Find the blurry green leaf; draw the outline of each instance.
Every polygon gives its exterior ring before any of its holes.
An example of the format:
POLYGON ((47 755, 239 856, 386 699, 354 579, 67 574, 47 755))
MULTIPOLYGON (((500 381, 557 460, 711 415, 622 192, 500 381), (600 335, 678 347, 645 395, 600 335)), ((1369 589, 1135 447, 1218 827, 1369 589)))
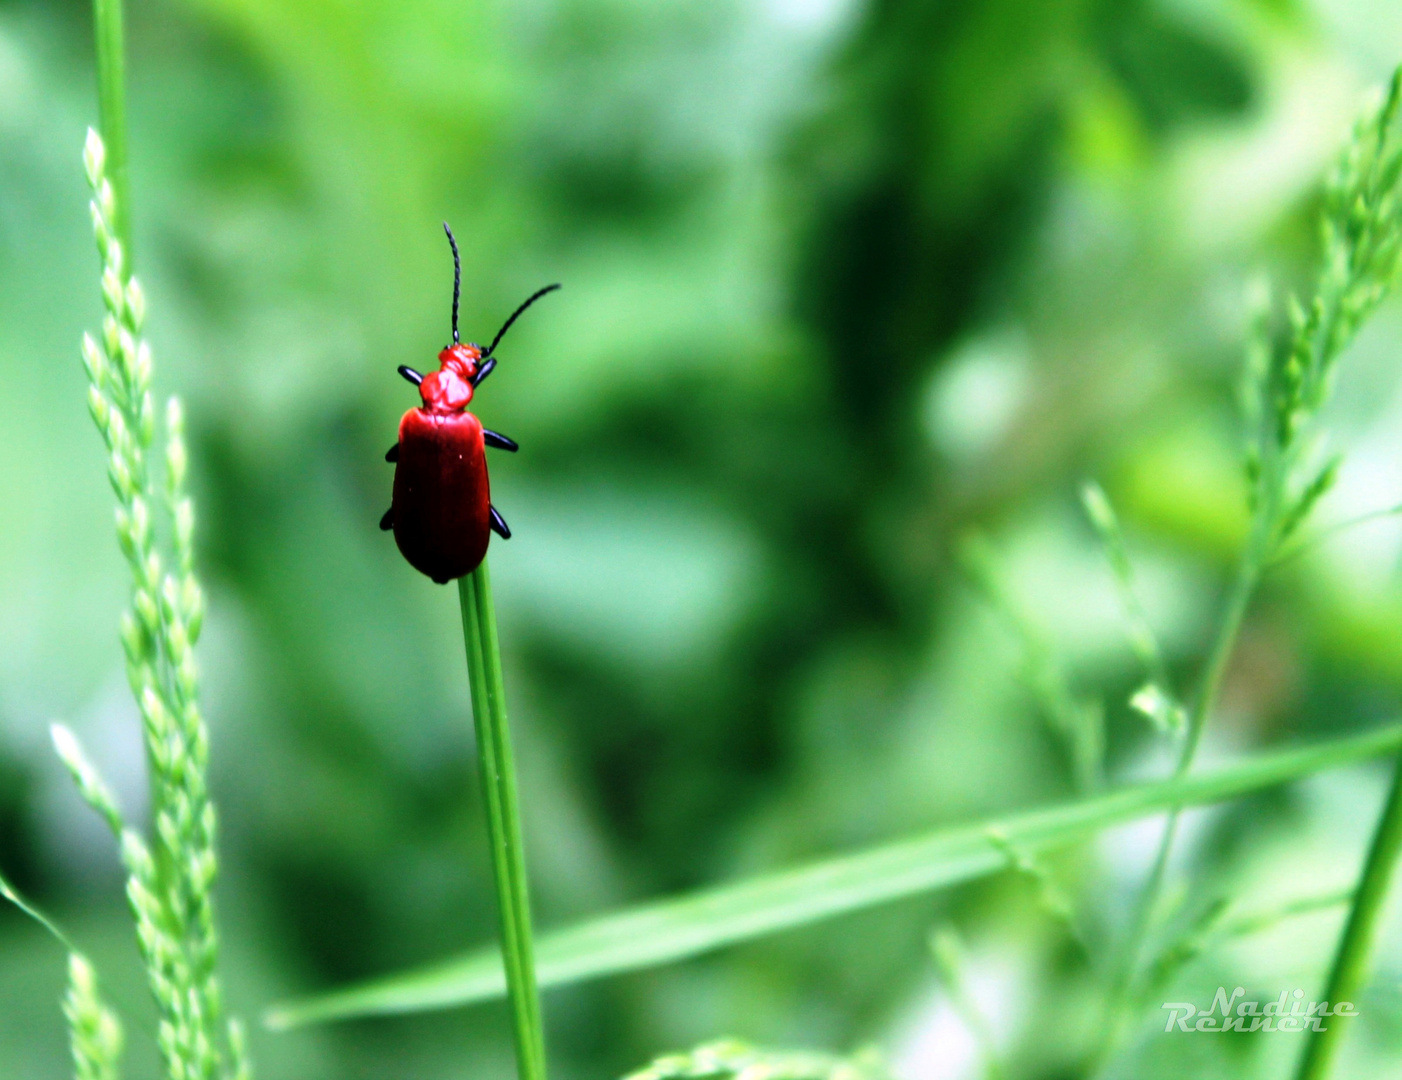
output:
MULTIPOLYGON (((545 987, 646 968, 984 876, 1008 866, 1007 844, 1033 852, 1085 839, 1104 829, 1171 808, 1217 802, 1314 773, 1379 756, 1402 746, 1402 724, 1310 747, 1270 753, 1206 774, 1134 786, 1074 803, 934 831, 926 835, 667 900, 651 902, 541 935, 537 940, 537 979, 545 987)), ((493 946, 437 965, 270 1010, 265 1021, 274 1028, 366 1015, 423 1011, 500 997, 505 989, 499 953, 493 946)))
POLYGON ((1105 45, 1109 64, 1142 111, 1146 120, 1156 128, 1168 128, 1195 120, 1241 112, 1251 104, 1253 94, 1249 70, 1232 45, 1208 20, 1191 18, 1191 8, 1157 4, 1123 4, 1114 6, 1115 17, 1105 19, 1105 45))

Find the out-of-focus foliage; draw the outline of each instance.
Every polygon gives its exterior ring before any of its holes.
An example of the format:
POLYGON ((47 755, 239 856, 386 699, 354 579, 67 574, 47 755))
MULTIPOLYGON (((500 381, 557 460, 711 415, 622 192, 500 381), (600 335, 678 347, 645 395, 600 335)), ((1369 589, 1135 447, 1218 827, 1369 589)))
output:
POLYGON ((888 1075, 877 1057, 870 1055, 841 1059, 822 1054, 766 1052, 736 1041, 720 1041, 703 1045, 689 1052, 661 1057, 644 1069, 629 1075, 625 1080, 686 1080, 690 1078, 707 1078, 711 1080, 826 1080, 887 1080, 888 1075))
MULTIPOLYGON (((968 581, 956 552, 976 527, 1076 702, 1100 699, 1116 778, 1164 767, 1141 754, 1148 725, 1127 704, 1143 677, 1077 491, 1093 475, 1113 498, 1171 677, 1190 677, 1247 518, 1235 408, 1248 280, 1262 266, 1293 286, 1314 252, 1319 180, 1359 103, 1402 54, 1402 18, 1377 0, 867 0, 425 2, 370 0, 133 0, 129 11, 135 259, 149 292, 162 386, 185 396, 210 611, 202 644, 222 845, 227 996, 234 1011, 435 958, 492 936, 491 889, 471 765, 466 682, 453 597, 410 571, 375 525, 390 488, 382 454, 411 395, 394 366, 425 366, 448 335, 449 261, 437 222, 448 218, 465 246, 463 327, 480 338, 538 284, 566 282, 508 337, 479 412, 524 449, 493 461, 494 497, 516 534, 492 551, 541 923, 926 827, 1071 794, 1075 773, 1026 668, 1025 641, 968 581)), ((95 110, 87 6, 77 0, 2 0, 0 26, 0 866, 68 928, 98 967, 133 1044, 128 1074, 147 1072, 134 1033, 151 1024, 110 845, 46 749, 49 722, 72 724, 138 817, 145 780, 114 627, 126 593, 98 440, 89 429, 77 340, 99 318, 78 150, 95 110)), ((546 1008, 557 1075, 600 1078, 726 1031, 764 1045, 883 1046, 900 1076, 974 1076, 978 1051, 937 980, 925 936, 952 920, 966 942, 966 981, 1018 1076, 1060 1075, 1095 1019, 1086 965, 1025 876, 1007 875, 935 905, 917 901, 657 971, 549 994, 546 1008)), ((1398 526, 1385 521, 1339 535, 1275 571, 1250 616, 1205 755, 1351 728, 1395 712, 1402 683, 1398 526)), ((1164 949, 1224 894, 1259 910, 1349 884, 1381 786, 1364 773, 1193 819, 1182 867, 1193 887, 1164 949)), ((503 1011, 478 1009, 251 1039, 263 1078, 507 1076, 510 1057, 503 1011)), ((1399 502, 1402 319, 1388 307, 1352 346, 1328 420, 1346 459, 1321 524, 1399 502)), ((0 909, 0 1076, 65 1076, 62 954, 39 929, 0 909)), ((1205 954, 1173 975, 1170 999, 1208 1003, 1220 983, 1265 999, 1321 981, 1338 914, 1298 917, 1205 954)), ((1168 1038, 1155 1012, 1127 1066, 1137 1076, 1278 1075, 1297 1047, 1289 1037, 1168 1038)), ((1093 939, 1116 933, 1153 834, 1133 830, 1049 867, 1093 939)), ((1395 1072, 1402 945, 1394 932, 1351 1046, 1350 1077, 1395 1072)))

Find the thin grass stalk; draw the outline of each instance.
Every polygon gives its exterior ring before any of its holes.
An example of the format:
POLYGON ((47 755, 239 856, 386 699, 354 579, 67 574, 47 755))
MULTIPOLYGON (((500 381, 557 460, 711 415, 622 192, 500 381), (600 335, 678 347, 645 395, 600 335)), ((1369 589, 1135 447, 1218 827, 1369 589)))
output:
POLYGON ((540 1002, 535 970, 532 927, 516 778, 507 714, 494 608, 486 560, 473 573, 458 580, 476 735, 481 786, 486 805, 494 878, 498 902, 503 956, 519 1076, 523 1080, 546 1080, 546 1062, 540 1002))
MULTIPOLYGON (((1346 924, 1340 940, 1323 999, 1336 1006, 1341 1002, 1357 1003, 1359 993, 1366 985, 1388 892, 1402 849, 1402 756, 1395 765, 1390 793, 1378 823, 1346 924)), ((1310 1032, 1296 1080, 1328 1080, 1348 1026, 1347 1017, 1334 1015, 1321 1030, 1310 1032)))
POLYGON ((131 239, 125 97, 124 22, 122 0, 94 0, 94 27, 97 65, 100 131, 107 151, 107 176, 114 189, 116 210, 114 231, 123 246, 130 267, 132 250, 131 239))
MULTIPOLYGON (((1247 609, 1260 576, 1265 534, 1260 517, 1241 559, 1203 675, 1202 684, 1192 706, 1174 772, 1176 780, 1185 776, 1193 764, 1208 718, 1216 702, 1247 609)), ((1151 873, 1137 899, 1128 933, 1110 984, 1102 1036, 1089 1075, 1096 1075, 1111 1057, 1118 1044, 1129 1008, 1130 990, 1163 888, 1182 812, 1181 804, 1170 809, 1157 849, 1151 873)))

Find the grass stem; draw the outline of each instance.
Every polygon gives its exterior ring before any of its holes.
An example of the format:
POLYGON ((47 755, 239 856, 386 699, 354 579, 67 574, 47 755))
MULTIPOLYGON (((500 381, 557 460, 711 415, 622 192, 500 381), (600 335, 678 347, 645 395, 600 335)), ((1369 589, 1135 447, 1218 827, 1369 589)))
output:
MULTIPOLYGON (((1328 981, 1324 999, 1336 1007, 1341 1001, 1356 1005, 1359 993, 1365 986, 1389 887, 1402 850, 1402 756, 1395 764, 1390 792, 1378 823, 1328 981)), ((1332 1016, 1321 1031, 1310 1031, 1296 1080, 1325 1080, 1330 1074, 1347 1026, 1345 1016, 1332 1016)))
POLYGON ((94 0, 94 24, 98 85, 100 130, 106 149, 106 174, 114 190, 116 211, 113 229, 127 256, 127 266, 131 267, 130 201, 128 183, 128 152, 126 131, 124 21, 122 0, 94 0))
POLYGON ((486 561, 471 574, 458 580, 476 733, 481 784, 486 803, 494 879, 498 898, 502 950, 520 1080, 545 1080, 546 1070, 542 1020, 533 953, 533 938, 514 763, 509 731, 493 601, 486 561))
MULTIPOLYGON (((1185 775, 1194 761, 1209 715, 1215 704, 1248 607, 1260 575, 1266 537, 1260 536, 1251 543, 1243 554, 1206 667, 1199 693, 1189 714, 1186 735, 1177 761, 1175 776, 1185 775)), ((1263 522, 1264 528, 1258 528, 1258 533, 1265 533, 1270 526, 1263 522)))
MULTIPOLYGON (((1192 766, 1209 716, 1217 698, 1251 598, 1260 575, 1268 524, 1258 511, 1258 523, 1242 556, 1204 672, 1202 684, 1192 706, 1174 772, 1175 780, 1184 777, 1192 766)), ((1171 808, 1155 855, 1152 871, 1138 897, 1130 926, 1110 983, 1102 1032, 1087 1076, 1097 1076, 1117 1049, 1129 1011, 1130 989, 1161 896, 1182 811, 1182 805, 1171 808)))

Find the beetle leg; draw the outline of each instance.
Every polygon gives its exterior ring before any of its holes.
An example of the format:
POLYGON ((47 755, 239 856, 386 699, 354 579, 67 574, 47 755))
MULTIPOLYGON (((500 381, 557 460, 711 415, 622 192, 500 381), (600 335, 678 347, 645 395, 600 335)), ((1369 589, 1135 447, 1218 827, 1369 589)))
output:
POLYGON ((494 357, 488 357, 478 369, 471 381, 474 388, 479 385, 489 375, 496 365, 497 361, 494 357))
POLYGON ((394 510, 392 505, 385 513, 380 520, 379 527, 381 531, 388 531, 393 528, 394 518, 394 510))
POLYGON ((511 452, 516 452, 520 446, 513 440, 497 432, 483 428, 484 443, 489 447, 502 449, 511 452))
POLYGON ((399 374, 408 381, 417 386, 422 383, 424 377, 422 374, 406 365, 400 365, 397 369, 399 374))
POLYGON ((510 539, 511 532, 505 521, 494 506, 490 506, 491 529, 504 539, 510 539))
POLYGON ((397 442, 385 453, 385 462, 396 463, 399 459, 399 445, 397 442))

